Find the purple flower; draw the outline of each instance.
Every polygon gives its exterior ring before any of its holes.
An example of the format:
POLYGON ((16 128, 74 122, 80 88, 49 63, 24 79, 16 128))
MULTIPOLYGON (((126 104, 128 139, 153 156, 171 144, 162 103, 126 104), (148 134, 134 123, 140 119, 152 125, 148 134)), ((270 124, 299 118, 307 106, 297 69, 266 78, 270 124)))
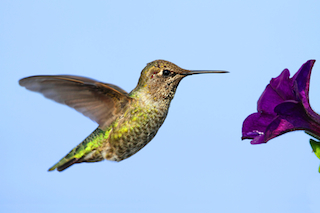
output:
POLYGON ((320 136, 320 116, 311 109, 309 102, 309 87, 311 71, 316 60, 310 60, 303 64, 295 75, 291 78, 289 78, 290 74, 288 69, 286 69, 276 78, 271 79, 270 84, 268 84, 258 101, 257 112, 248 116, 243 123, 242 132, 242 139, 252 139, 251 144, 258 144, 265 143, 271 139, 287 132, 297 130, 304 130, 312 134, 320 136))

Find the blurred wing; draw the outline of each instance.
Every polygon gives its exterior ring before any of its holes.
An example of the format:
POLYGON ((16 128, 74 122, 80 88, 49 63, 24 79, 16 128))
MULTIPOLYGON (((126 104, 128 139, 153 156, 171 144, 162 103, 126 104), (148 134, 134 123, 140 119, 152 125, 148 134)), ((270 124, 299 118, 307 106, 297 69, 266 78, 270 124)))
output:
POLYGON ((59 103, 67 105, 75 109, 99 124, 101 127, 106 127, 112 123, 123 111, 131 100, 133 99, 129 97, 127 92, 115 85, 98 82, 92 79, 76 76, 61 75, 57 76, 33 76, 21 79, 19 84, 29 90, 41 93, 47 98, 51 99, 59 103))

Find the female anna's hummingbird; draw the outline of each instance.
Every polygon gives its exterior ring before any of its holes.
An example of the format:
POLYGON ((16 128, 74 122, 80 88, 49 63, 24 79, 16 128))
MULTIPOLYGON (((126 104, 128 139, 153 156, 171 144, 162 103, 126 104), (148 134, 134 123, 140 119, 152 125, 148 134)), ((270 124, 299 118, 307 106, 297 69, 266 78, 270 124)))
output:
POLYGON ((21 79, 19 84, 29 90, 41 93, 46 97, 60 103, 65 104, 75 109, 99 124, 98 128, 50 169, 49 171, 57 170, 62 171, 75 163, 88 162, 97 162, 105 159, 113 161, 120 161, 129 157, 137 152, 151 141, 166 118, 170 104, 179 83, 184 77, 195 74, 208 73, 226 73, 226 71, 191 71, 183 69, 170 62, 162 60, 157 60, 150 63, 143 69, 137 86, 128 94, 127 92, 115 85, 99 82, 88 78, 68 75, 46 76, 33 76, 21 79))

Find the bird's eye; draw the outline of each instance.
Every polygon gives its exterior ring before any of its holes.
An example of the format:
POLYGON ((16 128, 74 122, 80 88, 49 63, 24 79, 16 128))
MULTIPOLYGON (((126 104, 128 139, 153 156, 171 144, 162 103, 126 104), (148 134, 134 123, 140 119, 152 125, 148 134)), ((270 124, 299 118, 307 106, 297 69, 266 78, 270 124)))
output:
POLYGON ((163 70, 162 74, 164 75, 162 76, 169 76, 171 72, 168 70, 163 70))

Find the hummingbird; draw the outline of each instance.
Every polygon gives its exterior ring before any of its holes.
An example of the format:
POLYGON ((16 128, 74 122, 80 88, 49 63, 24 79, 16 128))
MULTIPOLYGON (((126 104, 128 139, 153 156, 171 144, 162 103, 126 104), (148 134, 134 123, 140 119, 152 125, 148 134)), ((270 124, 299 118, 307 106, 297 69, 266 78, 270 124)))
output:
POLYGON ((99 126, 86 138, 57 163, 47 170, 52 171, 56 169, 60 172, 76 163, 89 162, 97 162, 105 159, 119 162, 135 154, 153 139, 166 118, 171 101, 174 97, 178 85, 183 78, 191 75, 207 73, 227 73, 227 71, 209 70, 189 70, 183 69, 168 61, 162 60, 156 60, 149 63, 142 71, 137 86, 129 93, 117 86, 112 84, 100 82, 89 78, 69 75, 42 75, 26 77, 20 80, 19 84, 29 90, 43 94, 47 98, 51 99, 57 102, 71 107, 96 122, 99 126))

